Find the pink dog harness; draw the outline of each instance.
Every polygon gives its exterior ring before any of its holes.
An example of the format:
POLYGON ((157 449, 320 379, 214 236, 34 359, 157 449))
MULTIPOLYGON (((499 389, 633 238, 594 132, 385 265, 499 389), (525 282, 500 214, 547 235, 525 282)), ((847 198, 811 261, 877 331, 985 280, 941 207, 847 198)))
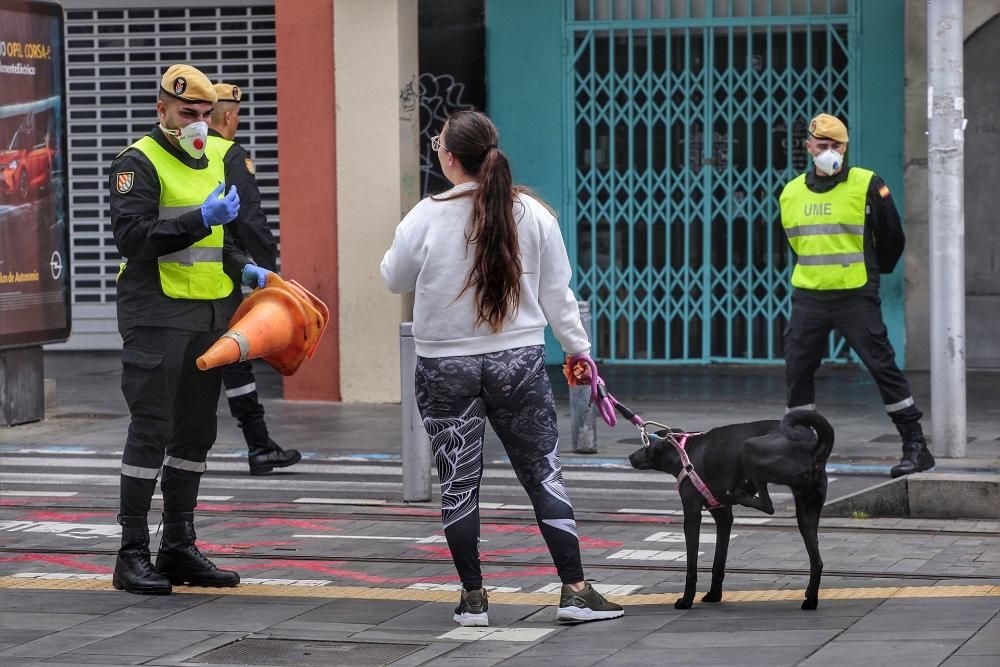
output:
POLYGON ((680 485, 685 479, 689 480, 704 498, 709 509, 717 509, 725 506, 717 500, 695 470, 685 449, 685 445, 690 437, 702 434, 700 433, 674 433, 666 438, 671 441, 679 455, 682 468, 676 478, 678 492, 680 492, 680 485))

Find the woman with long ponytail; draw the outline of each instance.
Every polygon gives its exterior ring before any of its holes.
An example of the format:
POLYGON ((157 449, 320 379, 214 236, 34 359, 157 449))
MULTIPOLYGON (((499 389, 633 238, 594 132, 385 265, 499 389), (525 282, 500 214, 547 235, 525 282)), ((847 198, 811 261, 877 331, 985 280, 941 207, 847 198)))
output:
POLYGON ((417 403, 436 459, 440 481, 444 532, 463 587, 453 620, 464 626, 488 626, 488 602, 479 557, 479 489, 483 468, 483 444, 487 419, 494 429, 531 500, 541 532, 563 584, 556 619, 575 622, 622 617, 623 608, 606 600, 585 581, 572 505, 564 487, 558 453, 558 432, 553 395, 545 368, 544 331, 548 322, 570 358, 589 360, 590 345, 580 319, 576 299, 569 286, 571 271, 557 220, 549 208, 525 190, 513 186, 510 165, 500 146, 496 127, 484 113, 463 110, 451 116, 433 142, 443 173, 455 187, 443 194, 423 199, 403 219, 381 264, 382 276, 393 293, 414 292, 413 332, 418 356, 415 383, 417 403))

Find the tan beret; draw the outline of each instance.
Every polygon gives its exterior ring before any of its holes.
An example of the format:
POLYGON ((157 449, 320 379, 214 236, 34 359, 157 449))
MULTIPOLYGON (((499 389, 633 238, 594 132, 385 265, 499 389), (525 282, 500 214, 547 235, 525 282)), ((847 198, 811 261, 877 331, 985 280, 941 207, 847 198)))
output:
POLYGON ((176 64, 168 67, 161 80, 161 89, 168 95, 177 99, 190 102, 209 102, 214 104, 217 100, 218 96, 208 77, 195 67, 184 64, 176 64))
POLYGON ((219 83, 214 84, 214 89, 217 95, 217 102, 230 102, 239 103, 242 98, 242 91, 237 85, 228 83, 219 82, 219 83))
POLYGON ((848 143, 848 132, 846 126, 837 118, 831 115, 823 113, 813 118, 809 125, 809 133, 816 138, 827 139, 842 143, 848 143))

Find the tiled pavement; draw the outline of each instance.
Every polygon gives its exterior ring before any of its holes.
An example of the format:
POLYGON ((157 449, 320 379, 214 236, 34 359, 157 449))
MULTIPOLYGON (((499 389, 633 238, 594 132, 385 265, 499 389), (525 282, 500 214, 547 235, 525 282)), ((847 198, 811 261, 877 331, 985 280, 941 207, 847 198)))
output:
MULTIPOLYGON (((398 493, 337 493, 342 479, 375 479, 304 472, 263 485, 234 471, 222 474, 235 487, 207 503, 199 519, 199 542, 220 564, 240 570, 247 584, 229 591, 184 588, 167 597, 144 597, 113 591, 107 581, 113 561, 116 488, 97 481, 80 486, 31 484, 29 477, 3 487, 0 494, 73 488, 75 496, 0 495, 0 665, 220 665, 206 652, 246 639, 262 639, 264 647, 289 649, 286 660, 245 658, 240 664, 371 664, 350 649, 399 649, 395 665, 662 665, 1000 665, 1000 526, 997 522, 890 519, 826 519, 821 527, 821 548, 826 568, 818 611, 799 610, 807 560, 792 518, 786 514, 734 527, 724 602, 676 612, 671 604, 684 582, 680 516, 652 513, 675 504, 670 486, 654 492, 595 477, 581 484, 577 504, 588 574, 626 606, 624 619, 572 626, 554 623, 553 572, 527 509, 488 509, 483 512, 487 583, 500 588, 491 596, 490 629, 460 629, 450 620, 457 594, 433 505, 398 503, 398 493), (298 504, 282 487, 314 485, 300 496, 384 498, 385 505, 298 504)), ((59 407, 48 421, 0 432, 0 475, 33 468, 2 465, 13 451, 41 451, 57 466, 60 448, 109 457, 120 447, 125 421, 114 358, 50 355, 50 371, 59 381, 59 407)), ((634 378, 612 376, 616 395, 654 418, 666 411, 697 427, 770 415, 780 404, 780 380, 772 372, 733 370, 633 372, 634 378)), ((378 457, 398 454, 398 415, 394 407, 296 404, 275 400, 276 380, 264 370, 259 377, 273 432, 285 443, 295 442, 315 461, 356 453, 378 457)), ((883 479, 853 475, 852 470, 878 473, 897 456, 889 425, 865 376, 836 371, 822 378, 819 389, 831 403, 824 411, 839 430, 834 462, 846 470, 838 484, 862 485, 883 479)), ((969 458, 942 462, 942 468, 997 469, 1000 410, 986 399, 993 376, 971 378, 969 458)), ((621 457, 635 446, 629 432, 601 429, 601 458, 621 457)), ((238 451, 240 439, 231 422, 222 418, 217 452, 238 451)), ((483 501, 522 502, 499 488, 483 501)), ((701 566, 709 566, 714 545, 703 539, 701 566)), ((69 468, 58 471, 67 475, 107 471, 69 468)), ((706 519, 702 538, 715 533, 706 519)))

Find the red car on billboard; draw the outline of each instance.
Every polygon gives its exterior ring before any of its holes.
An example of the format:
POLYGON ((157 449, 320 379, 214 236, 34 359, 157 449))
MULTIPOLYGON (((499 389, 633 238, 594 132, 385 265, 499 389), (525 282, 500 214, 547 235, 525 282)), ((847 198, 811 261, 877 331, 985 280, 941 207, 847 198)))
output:
POLYGON ((18 128, 6 146, 0 145, 0 194, 26 202, 33 194, 49 186, 55 148, 52 134, 49 130, 48 114, 43 112, 28 115, 18 128))

